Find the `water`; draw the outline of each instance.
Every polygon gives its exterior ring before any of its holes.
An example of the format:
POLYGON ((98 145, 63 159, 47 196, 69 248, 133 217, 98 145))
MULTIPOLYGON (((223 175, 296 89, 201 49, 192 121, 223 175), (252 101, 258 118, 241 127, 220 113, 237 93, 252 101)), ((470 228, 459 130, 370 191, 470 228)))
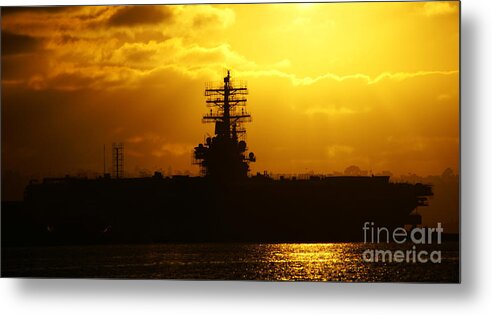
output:
MULTIPOLYGON (((433 249, 441 250, 441 263, 430 263, 366 262, 362 259, 363 250, 376 246, 361 243, 295 244, 163 244, 141 245, 115 245, 15 248, 4 248, 2 252, 2 277, 102 278, 163 279, 257 280, 320 281, 369 282, 459 282, 459 259, 458 244, 454 242, 437 245, 433 249)), ((403 245, 380 244, 377 247, 392 250, 401 249, 403 245)))

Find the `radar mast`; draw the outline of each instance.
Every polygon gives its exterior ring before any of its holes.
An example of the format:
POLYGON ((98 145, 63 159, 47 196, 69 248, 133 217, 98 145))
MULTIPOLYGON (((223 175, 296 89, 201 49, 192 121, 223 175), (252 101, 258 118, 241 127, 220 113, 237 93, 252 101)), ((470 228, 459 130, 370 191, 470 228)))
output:
POLYGON ((215 123, 215 135, 206 139, 206 142, 195 147, 194 153, 195 163, 201 166, 203 175, 223 179, 237 179, 246 178, 249 170, 249 162, 253 162, 257 159, 251 151, 246 157, 247 146, 245 140, 245 130, 242 124, 251 121, 251 115, 246 111, 246 107, 248 90, 245 83, 238 82, 231 80, 230 71, 228 70, 222 84, 208 84, 205 89, 206 103, 209 108, 209 113, 203 115, 203 123, 215 123))

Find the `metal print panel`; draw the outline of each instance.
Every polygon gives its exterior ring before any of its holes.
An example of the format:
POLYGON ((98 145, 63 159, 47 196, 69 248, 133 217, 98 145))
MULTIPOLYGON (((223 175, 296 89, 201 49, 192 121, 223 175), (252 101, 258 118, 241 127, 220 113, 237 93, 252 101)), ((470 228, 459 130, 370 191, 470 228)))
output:
POLYGON ((433 2, 383 2, 196 5, 30 7, 2 8, 1 46, 2 108, 2 277, 192 279, 388 282, 459 282, 459 1, 433 2))

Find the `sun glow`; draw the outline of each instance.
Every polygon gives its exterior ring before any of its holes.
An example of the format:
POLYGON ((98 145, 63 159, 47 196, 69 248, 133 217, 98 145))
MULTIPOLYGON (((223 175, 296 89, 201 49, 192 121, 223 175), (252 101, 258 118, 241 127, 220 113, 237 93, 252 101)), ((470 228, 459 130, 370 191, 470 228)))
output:
POLYGON ((249 147, 257 154, 257 163, 251 165, 253 172, 267 170, 274 173, 335 172, 352 165, 376 172, 390 171, 395 174, 439 174, 448 167, 458 170, 459 128, 459 25, 458 2, 423 3, 415 2, 363 3, 159 6, 113 6, 17 9, 3 8, 2 14, 2 120, 3 161, 5 169, 22 170, 28 174, 52 175, 54 168, 61 174, 77 172, 101 172, 101 145, 117 141, 126 143, 128 172, 135 175, 160 169, 172 173, 198 172, 190 162, 191 151, 213 127, 201 124, 201 116, 206 109, 203 97, 204 82, 221 79, 225 69, 231 69, 234 77, 248 82, 250 93, 248 102, 254 123, 247 125, 249 147))

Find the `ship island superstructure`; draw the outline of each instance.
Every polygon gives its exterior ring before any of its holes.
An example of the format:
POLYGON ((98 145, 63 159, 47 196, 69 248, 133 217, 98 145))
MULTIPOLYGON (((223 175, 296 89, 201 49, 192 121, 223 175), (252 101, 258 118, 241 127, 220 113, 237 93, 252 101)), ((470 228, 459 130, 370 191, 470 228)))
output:
POLYGON ((247 177, 249 169, 249 162, 256 161, 255 154, 251 152, 246 156, 247 145, 243 136, 246 132, 242 125, 243 123, 251 121, 251 115, 246 111, 246 107, 248 90, 246 84, 242 83, 235 84, 231 79, 230 71, 227 71, 227 75, 223 81, 223 85, 209 86, 205 88, 206 103, 211 111, 203 116, 203 122, 210 122, 215 124, 215 136, 206 138, 206 144, 199 144, 194 150, 194 157, 196 161, 201 167, 203 175, 227 180, 234 179, 239 179, 247 177))

